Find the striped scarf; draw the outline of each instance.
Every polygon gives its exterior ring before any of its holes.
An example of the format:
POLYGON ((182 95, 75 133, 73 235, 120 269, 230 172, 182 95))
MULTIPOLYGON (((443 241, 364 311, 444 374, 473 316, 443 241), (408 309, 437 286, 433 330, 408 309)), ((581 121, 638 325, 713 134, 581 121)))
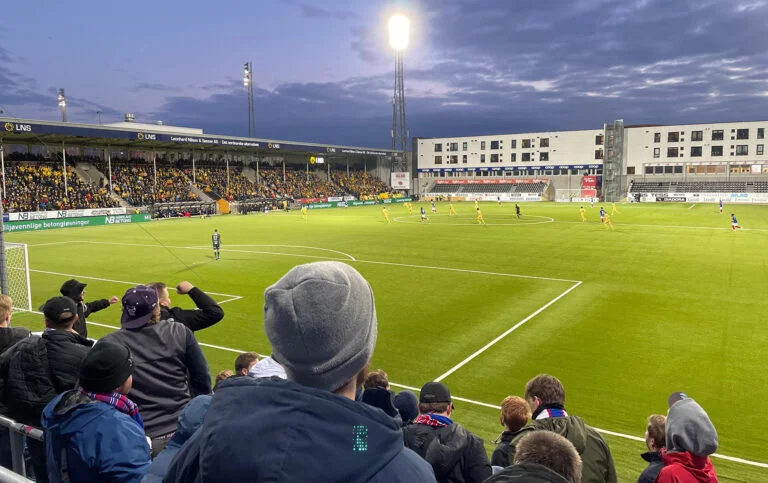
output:
POLYGON ((79 387, 79 392, 94 400, 96 400, 114 407, 119 411, 129 416, 143 429, 144 425, 140 415, 138 405, 124 395, 114 392, 108 394, 104 393, 96 393, 87 391, 81 387, 79 387))
POLYGON ((447 417, 439 415, 433 414, 422 414, 414 420, 413 424, 421 424, 436 427, 442 427, 450 425, 453 423, 451 419, 447 417))

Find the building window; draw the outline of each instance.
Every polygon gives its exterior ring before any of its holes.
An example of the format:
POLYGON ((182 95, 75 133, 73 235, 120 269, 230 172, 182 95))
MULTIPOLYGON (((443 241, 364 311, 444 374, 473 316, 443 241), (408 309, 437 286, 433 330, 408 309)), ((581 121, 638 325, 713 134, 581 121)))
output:
POLYGON ((660 156, 660 148, 654 148, 653 155, 654 158, 659 158, 660 156))
POLYGON ((450 143, 450 146, 449 151, 454 152, 458 151, 458 143, 450 143))
POLYGON ((703 131, 692 131, 691 136, 691 141, 703 141, 703 131))
POLYGON ((434 152, 442 152, 442 144, 440 143, 435 143, 434 148, 434 152))
POLYGON ((512 149, 516 149, 516 140, 514 139, 512 140, 511 141, 511 147, 512 149))
POLYGON ((539 160, 542 161, 549 161, 549 153, 547 152, 541 152, 539 155, 539 160))
POLYGON ((723 146, 712 146, 711 149, 711 156, 714 157, 718 157, 723 156, 723 146))
POLYGON ((602 135, 597 135, 595 138, 595 145, 599 145, 602 146, 604 142, 604 135, 600 134, 602 135))
POLYGON ((462 163, 465 164, 467 163, 467 155, 465 154, 466 155, 462 155, 462 163))
POLYGON ((524 162, 528 162, 531 161, 531 153, 522 153, 522 158, 520 159, 524 162))
POLYGON ((530 148, 531 146, 531 140, 529 139, 523 139, 522 142, 522 147, 523 149, 530 148))
POLYGON ((635 173, 635 167, 627 167, 626 170, 626 174, 629 175, 634 175, 635 173))
POLYGON ((654 133, 654 143, 660 143, 661 141, 661 133, 654 133))
POLYGON ((485 154, 481 154, 480 157, 480 161, 481 163, 485 163, 486 161, 486 156, 485 154))
POLYGON ((442 156, 438 155, 436 155, 434 159, 434 164, 442 164, 442 156))
POLYGON ((700 146, 694 146, 692 147, 691 148, 691 152, 690 156, 693 157, 701 157, 702 155, 702 147, 700 146))
POLYGON ((486 149, 486 143, 485 141, 481 141, 481 148, 479 149, 484 150, 486 149))
POLYGON ((762 144, 758 144, 756 148, 756 154, 759 155, 764 155, 764 145, 762 144))
POLYGON ((549 138, 541 138, 539 142, 539 147, 542 148, 549 147, 549 138))
POLYGON ((669 158, 674 157, 678 157, 679 153, 679 148, 675 147, 668 147, 667 152, 667 157, 669 158))
POLYGON ((645 174, 654 174, 654 168, 651 166, 646 166, 645 169, 645 174))
POLYGON ((499 141, 491 141, 490 144, 490 149, 493 150, 498 150, 499 148, 499 141))
POLYGON ((511 153, 511 162, 516 162, 516 153, 511 153))
POLYGON ((764 139, 764 128, 757 128, 757 139, 764 139))
POLYGON ((722 130, 713 130, 712 133, 712 139, 713 141, 722 140, 724 139, 724 131, 722 130))
POLYGON ((749 139, 749 129, 739 129, 738 128, 736 137, 738 140, 742 140, 749 139))
POLYGON ((669 132, 668 135, 668 141, 666 142, 679 142, 679 133, 677 132, 669 132))
POLYGON ((595 159, 603 159, 604 156, 603 151, 604 150, 596 150, 595 153, 595 159))
POLYGON ((463 142, 462 145, 462 151, 467 151, 468 149, 468 144, 467 142, 463 142))
POLYGON ((490 162, 493 163, 498 163, 499 161, 499 154, 495 153, 490 155, 490 162))
POLYGON ((458 164, 458 156, 456 155, 450 155, 448 163, 451 164, 458 164))
POLYGON ((748 155, 748 145, 736 145, 736 154, 737 156, 741 156, 748 155))

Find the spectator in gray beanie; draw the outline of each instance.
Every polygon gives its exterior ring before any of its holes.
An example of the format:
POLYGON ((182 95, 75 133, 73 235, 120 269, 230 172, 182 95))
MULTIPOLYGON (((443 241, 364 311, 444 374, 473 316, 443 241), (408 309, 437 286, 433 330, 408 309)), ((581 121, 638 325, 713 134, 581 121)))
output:
POLYGON ((265 291, 264 328, 272 347, 272 358, 285 369, 287 381, 276 377, 255 379, 249 377, 228 379, 216 393, 202 427, 187 442, 171 463, 164 482, 299 481, 413 482, 436 482, 430 465, 404 446, 400 427, 382 411, 354 401, 355 391, 366 375, 377 339, 377 320, 373 292, 368 282, 351 266, 338 262, 318 262, 295 267, 265 291))
POLYGON ((694 400, 681 392, 674 392, 668 400, 669 409, 666 422, 666 448, 662 453, 662 459, 665 466, 660 472, 656 481, 660 483, 670 483, 682 481, 718 482, 717 476, 709 456, 715 452, 718 446, 718 436, 715 428, 704 409, 694 400))

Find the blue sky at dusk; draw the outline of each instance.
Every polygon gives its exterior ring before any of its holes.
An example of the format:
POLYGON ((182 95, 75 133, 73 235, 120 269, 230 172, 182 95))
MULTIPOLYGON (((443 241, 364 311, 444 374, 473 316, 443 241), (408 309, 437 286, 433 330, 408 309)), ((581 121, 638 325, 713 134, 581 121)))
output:
POLYGON ((621 117, 627 124, 700 122, 768 119, 768 1, 760 0, 381 0, 299 0, 107 2, 91 0, 68 2, 45 0, 35 2, 5 2, 0 24, 0 109, 12 117, 57 120, 56 88, 66 88, 70 121, 96 123, 99 109, 104 123, 120 121, 124 112, 135 112, 137 120, 203 128, 208 133, 247 135, 247 95, 242 83, 242 64, 249 59, 254 65, 256 125, 258 137, 386 147, 390 145, 394 59, 387 40, 386 21, 397 8, 412 19, 412 40, 404 60, 409 134, 421 137, 592 128, 621 117))

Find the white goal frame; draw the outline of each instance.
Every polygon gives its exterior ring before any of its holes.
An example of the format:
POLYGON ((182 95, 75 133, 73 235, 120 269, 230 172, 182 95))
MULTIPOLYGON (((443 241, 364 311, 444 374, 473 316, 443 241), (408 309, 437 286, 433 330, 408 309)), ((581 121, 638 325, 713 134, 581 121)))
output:
POLYGON ((13 300, 12 310, 15 312, 21 311, 32 312, 32 304, 29 261, 27 244, 23 243, 17 243, 5 242, 4 245, 9 294, 13 300))

